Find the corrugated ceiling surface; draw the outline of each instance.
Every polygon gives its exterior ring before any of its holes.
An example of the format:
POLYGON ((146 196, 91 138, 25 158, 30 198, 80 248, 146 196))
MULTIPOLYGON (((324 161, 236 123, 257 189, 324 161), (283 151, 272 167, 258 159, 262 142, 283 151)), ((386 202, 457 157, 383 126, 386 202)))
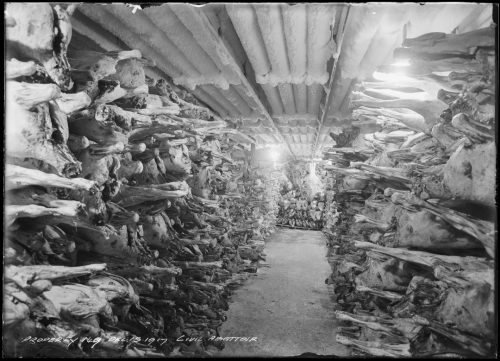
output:
POLYGON ((293 155, 300 157, 313 157, 313 150, 318 151, 331 143, 328 133, 348 115, 348 96, 355 82, 369 76, 380 65, 392 61, 392 51, 402 43, 404 29, 407 37, 415 37, 428 32, 462 32, 487 26, 491 20, 491 4, 438 3, 422 6, 418 4, 267 4, 210 4, 200 7, 177 3, 154 6, 135 11, 123 4, 80 4, 73 18, 74 32, 105 50, 139 49, 143 55, 156 63, 156 68, 148 72, 154 76, 167 76, 177 85, 188 88, 202 101, 223 117, 239 123, 243 131, 252 136, 261 144, 286 143, 293 155))

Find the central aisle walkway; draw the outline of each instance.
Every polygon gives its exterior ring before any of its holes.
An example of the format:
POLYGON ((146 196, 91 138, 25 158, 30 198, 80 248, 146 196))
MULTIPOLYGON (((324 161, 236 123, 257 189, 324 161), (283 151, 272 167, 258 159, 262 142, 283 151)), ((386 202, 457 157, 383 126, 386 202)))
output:
POLYGON ((256 276, 250 277, 242 287, 236 290, 232 297, 226 321, 221 328, 221 337, 257 337, 257 342, 225 341, 226 348, 217 356, 294 356, 308 352, 320 355, 334 355, 343 356, 347 355, 347 348, 335 342, 336 321, 333 312, 333 303, 330 299, 328 286, 324 283, 330 274, 330 267, 326 258, 326 247, 322 232, 285 229, 280 229, 268 240, 265 251, 266 261, 270 267, 260 268, 256 276))

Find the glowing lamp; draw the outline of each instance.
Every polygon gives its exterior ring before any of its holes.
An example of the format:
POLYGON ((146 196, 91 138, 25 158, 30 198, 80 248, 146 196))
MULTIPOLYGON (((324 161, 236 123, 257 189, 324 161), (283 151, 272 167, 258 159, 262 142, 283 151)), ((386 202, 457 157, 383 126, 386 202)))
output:
POLYGON ((273 161, 277 161, 279 159, 280 155, 280 153, 276 150, 273 149, 269 151, 269 158, 273 161))

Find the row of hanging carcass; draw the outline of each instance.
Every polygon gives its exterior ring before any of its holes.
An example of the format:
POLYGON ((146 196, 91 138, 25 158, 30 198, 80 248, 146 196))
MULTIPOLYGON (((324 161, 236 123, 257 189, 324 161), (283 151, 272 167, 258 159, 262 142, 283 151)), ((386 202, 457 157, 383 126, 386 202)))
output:
POLYGON ((496 250, 495 203, 496 149, 495 39, 493 27, 460 34, 429 33, 404 42, 403 47, 395 51, 395 64, 381 67, 374 75, 375 81, 361 83, 351 97, 353 116, 352 126, 333 138, 350 140, 325 151, 323 169, 330 173, 330 187, 334 194, 335 218, 324 230, 328 238, 329 256, 333 273, 326 282, 333 285, 337 301, 336 315, 340 323, 335 340, 351 347, 354 355, 405 357, 491 357, 496 355, 495 254, 496 250))
POLYGON ((282 195, 282 199, 277 216, 277 225, 292 228, 319 230, 323 229, 323 221, 325 202, 321 199, 314 199, 310 201, 305 197, 296 196, 291 192, 293 194, 289 194, 282 195))
POLYGON ((273 229, 275 213, 268 193, 277 192, 277 183, 267 173, 251 167, 244 157, 232 157, 235 152, 250 153, 244 144, 252 140, 230 127, 188 93, 174 87, 165 80, 146 78, 144 67, 152 64, 136 50, 102 53, 78 50, 69 61, 66 55, 71 39, 71 7, 42 3, 9 3, 6 8, 6 97, 6 221, 4 293, 4 355, 14 357, 210 356, 223 348, 220 331, 231 290, 256 269, 263 258, 264 239, 273 229))
POLYGON ((311 163, 301 162, 289 162, 281 169, 283 174, 279 198, 276 222, 278 226, 289 228, 316 230, 321 230, 325 226, 325 222, 328 217, 328 211, 331 201, 324 192, 324 185, 321 181, 317 170, 311 167, 311 163))

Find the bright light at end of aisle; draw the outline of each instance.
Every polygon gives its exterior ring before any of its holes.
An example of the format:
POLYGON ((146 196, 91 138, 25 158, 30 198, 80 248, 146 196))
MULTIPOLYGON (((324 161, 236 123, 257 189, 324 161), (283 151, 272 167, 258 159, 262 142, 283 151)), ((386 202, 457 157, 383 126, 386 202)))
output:
POLYGON ((280 156, 280 152, 276 149, 270 149, 269 152, 269 158, 274 162, 278 160, 280 156))

